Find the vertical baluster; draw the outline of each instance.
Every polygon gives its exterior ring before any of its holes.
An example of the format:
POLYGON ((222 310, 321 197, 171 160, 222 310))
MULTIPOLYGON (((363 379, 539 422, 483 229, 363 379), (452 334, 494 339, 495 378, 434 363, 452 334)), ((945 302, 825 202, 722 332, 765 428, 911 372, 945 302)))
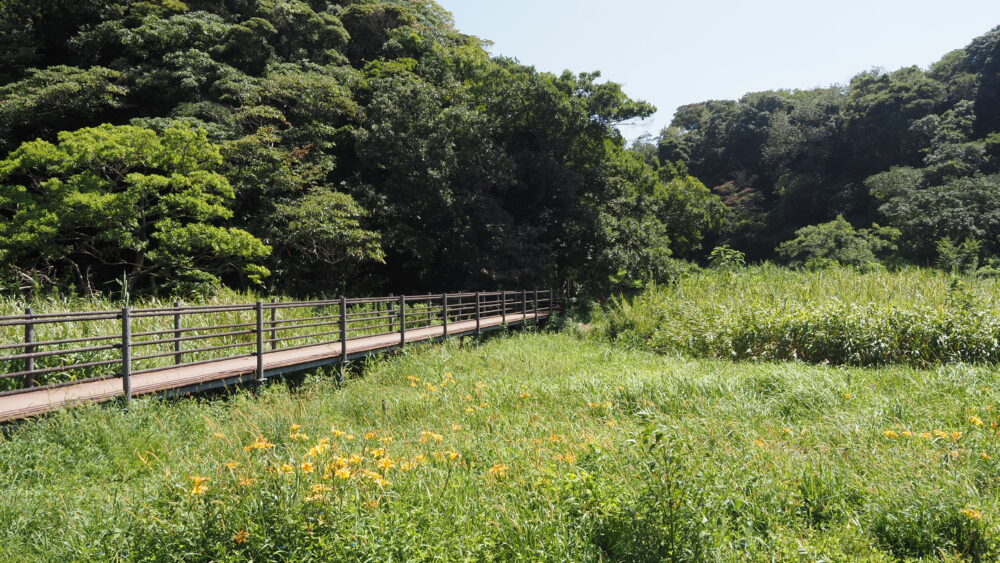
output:
POLYGON ((537 325, 539 320, 539 308, 538 291, 536 288, 534 291, 534 303, 533 307, 534 317, 534 324, 537 325))
POLYGON ((446 340, 448 337, 448 318, 449 314, 448 299, 448 294, 444 292, 443 297, 442 313, 443 325, 443 336, 446 340))
POLYGON ((475 317, 476 323, 475 334, 478 339, 481 335, 481 295, 478 290, 475 294, 475 317))
POLYGON ((502 325, 506 326, 507 322, 506 317, 506 310, 507 306, 506 297, 506 293, 505 289, 500 291, 502 325))
POLYGON ((522 289, 521 296, 521 306, 522 322, 522 326, 526 325, 527 321, 527 291, 522 289))
POLYGON ((347 328, 347 301, 345 296, 340 296, 340 318, 339 322, 340 326, 341 359, 341 363, 346 362, 348 333, 347 328))
POLYGON ((347 301, 345 296, 340 296, 340 317, 339 321, 340 327, 340 367, 338 377, 338 382, 342 383, 346 380, 345 369, 347 358, 347 344, 348 336, 347 313, 347 301))
POLYGON ((178 300, 173 303, 174 311, 173 319, 174 337, 174 346, 173 346, 175 354, 174 356, 175 364, 181 364, 183 355, 182 352, 182 344, 181 340, 182 334, 181 330, 182 326, 181 324, 180 303, 178 300))
MULTIPOLYGON (((35 347, 31 345, 34 341, 34 323, 30 321, 33 314, 32 307, 25 308, 25 314, 28 318, 24 327, 24 340, 26 345, 24 349, 24 354, 31 354, 35 352, 35 347)), ((24 363, 24 371, 28 372, 24 379, 24 388, 34 387, 35 384, 33 372, 34 371, 35 361, 33 357, 27 357, 24 363)))
POLYGON ((255 305, 256 327, 256 382, 261 385, 264 381, 264 355, 263 302, 258 300, 255 305))
POLYGON ((405 347, 406 327, 405 295, 399 295, 399 322, 400 344, 401 349, 405 347))
POLYGON ((277 327, 276 323, 277 319, 277 299, 272 297, 271 303, 272 305, 270 317, 271 324, 270 339, 271 340, 270 344, 271 350, 276 350, 278 342, 277 341, 277 327))
POLYGON ((131 315, 129 307, 127 306, 122 309, 121 316, 122 325, 121 342, 122 378, 123 392, 126 402, 131 401, 131 374, 132 370, 131 359, 131 315))
MULTIPOLYGON (((395 331, 394 325, 395 319, 394 302, 390 299, 388 303, 387 311, 388 309, 389 327, 388 332, 391 333, 395 331)), ((390 298, 394 297, 393 294, 388 295, 390 298)))

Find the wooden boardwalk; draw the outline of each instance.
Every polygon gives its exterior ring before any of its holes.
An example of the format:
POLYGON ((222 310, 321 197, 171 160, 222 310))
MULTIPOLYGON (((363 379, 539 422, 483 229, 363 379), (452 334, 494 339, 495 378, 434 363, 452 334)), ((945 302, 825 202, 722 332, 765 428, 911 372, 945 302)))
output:
MULTIPOLYGON (((263 353, 263 376, 267 378, 286 373, 309 369, 399 348, 403 342, 407 344, 434 340, 445 337, 445 326, 438 325, 406 330, 405 337, 399 332, 353 338, 346 341, 346 358, 341 358, 341 342, 263 353)), ((222 359, 196 365, 163 368, 131 376, 131 396, 150 395, 181 395, 255 381, 258 376, 258 358, 252 354, 239 357, 222 359)), ((124 396, 122 381, 119 377, 24 391, 0 396, 0 423, 39 416, 52 411, 84 404, 109 401, 124 396)), ((504 316, 486 316, 476 319, 449 323, 447 336, 464 336, 501 328, 505 325, 521 325, 531 320, 540 321, 550 316, 548 310, 536 313, 508 313, 504 316)))

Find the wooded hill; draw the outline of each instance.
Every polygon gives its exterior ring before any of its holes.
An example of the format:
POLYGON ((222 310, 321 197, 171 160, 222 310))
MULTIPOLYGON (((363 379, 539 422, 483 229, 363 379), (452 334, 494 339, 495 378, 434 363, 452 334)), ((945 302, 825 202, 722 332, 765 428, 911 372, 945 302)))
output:
POLYGON ((804 231, 797 244, 785 246, 776 257, 793 261, 833 259, 858 264, 874 258, 930 264, 965 243, 962 252, 968 261, 1000 255, 1000 85, 1000 30, 1000 26, 947 55, 926 70, 914 66, 889 72, 876 69, 857 74, 848 85, 801 91, 779 90, 747 94, 738 101, 717 100, 683 106, 658 138, 642 140, 636 147, 652 162, 681 162, 725 201, 732 214, 722 238, 756 258, 774 258, 776 245, 795 237, 797 229, 833 221, 840 215, 845 219, 804 231), (875 222, 884 228, 868 230, 875 222))
POLYGON ((417 291, 447 288, 544 286, 556 280, 573 280, 582 288, 601 289, 623 280, 668 274, 672 252, 682 256, 698 248, 705 215, 719 214, 722 206, 692 177, 658 174, 624 146, 615 124, 653 113, 653 106, 627 98, 616 83, 600 83, 598 74, 545 74, 511 60, 489 57, 481 40, 457 32, 449 14, 432 1, 174 0, 27 0, 4 3, 0 15, 0 151, 0 258, 6 290, 54 284, 77 292, 116 291, 124 274, 134 292, 188 294, 222 284, 304 295, 338 292, 417 291))
POLYGON ((568 285, 595 295, 673 276, 723 242, 762 258, 781 256, 793 262, 896 260, 933 261, 946 237, 956 255, 1000 253, 1000 109, 1000 30, 994 30, 925 71, 865 72, 843 88, 749 94, 739 101, 715 101, 683 107, 662 136, 628 147, 615 126, 656 111, 593 73, 552 75, 486 52, 483 40, 459 33, 449 14, 434 2, 398 0, 26 0, 0 3, 0 294, 55 288, 67 293, 118 293, 125 282, 134 293, 191 296, 225 286, 298 295, 568 285), (820 227, 777 255, 774 248, 804 226, 828 222, 841 214, 847 219, 820 227))

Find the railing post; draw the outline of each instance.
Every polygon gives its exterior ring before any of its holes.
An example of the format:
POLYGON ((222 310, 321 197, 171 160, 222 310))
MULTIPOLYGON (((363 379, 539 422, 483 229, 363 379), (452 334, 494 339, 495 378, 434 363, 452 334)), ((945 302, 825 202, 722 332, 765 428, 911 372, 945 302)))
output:
POLYGON ((446 339, 448 338, 448 318, 449 314, 448 305, 448 294, 444 292, 443 297, 442 315, 443 321, 443 338, 446 339))
POLYGON ((399 295, 399 321, 400 343, 400 347, 401 349, 405 347, 406 326, 405 297, 404 295, 399 295))
POLYGON ((342 384, 345 380, 345 368, 347 357, 347 301, 345 296, 340 296, 340 345, 340 368, 338 376, 338 381, 342 384))
POLYGON ((263 302, 259 300, 255 303, 256 323, 256 382, 261 385, 264 381, 264 355, 263 302))
MULTIPOLYGON (((24 349, 24 354, 31 354, 35 352, 35 347, 31 345, 34 341, 34 323, 30 320, 34 312, 30 306, 25 309, 25 314, 28 318, 24 328, 24 340, 26 345, 24 349)), ((34 387, 35 383, 33 374, 35 361, 33 357, 27 357, 24 363, 24 371, 29 372, 24 378, 24 388, 34 387)))
POLYGON ((537 326, 539 322, 539 308, 538 291, 536 288, 534 291, 534 311, 533 309, 534 317, 534 324, 537 326))
POLYGON ((121 315, 122 326, 121 343, 122 375, 123 394, 126 401, 131 401, 131 373, 132 369, 131 362, 131 316, 129 307, 125 306, 122 310, 121 315))
POLYGON ((340 301, 340 320, 339 318, 340 330, 341 356, 341 364, 345 361, 347 353, 347 301, 345 296, 341 296, 340 301))
POLYGON ((180 301, 176 301, 172 304, 175 310, 173 318, 174 338, 174 350, 175 354, 174 356, 175 364, 182 364, 182 343, 180 339, 182 337, 181 326, 180 301))
POLYGON ((555 307, 555 297, 554 289, 550 288, 549 291, 548 311, 550 316, 554 313, 555 307))
MULTIPOLYGON (((391 299, 388 303, 388 309, 389 327, 388 332, 390 333, 394 332, 394 325, 395 317, 394 304, 391 299)), ((388 295, 390 298, 394 297, 393 294, 388 295)))
POLYGON ((521 302, 522 326, 527 325, 527 291, 522 289, 521 302))
POLYGON ((501 308, 502 326, 506 326, 507 322, 506 321, 506 290, 500 290, 501 298, 501 308))
POLYGON ((270 318, 271 323, 270 338, 271 342, 270 344, 271 350, 276 350, 277 346, 277 328, 276 324, 277 318, 277 299, 272 297, 271 303, 272 304, 270 318))
POLYGON ((475 334, 478 339, 481 335, 481 295, 478 290, 475 294, 475 309, 476 325, 475 334))

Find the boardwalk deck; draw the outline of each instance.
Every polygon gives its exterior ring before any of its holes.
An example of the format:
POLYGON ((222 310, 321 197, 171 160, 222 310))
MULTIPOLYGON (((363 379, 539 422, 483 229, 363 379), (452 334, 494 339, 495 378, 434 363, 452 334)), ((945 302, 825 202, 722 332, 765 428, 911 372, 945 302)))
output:
MULTIPOLYGON (((135 375, 131 379, 132 396, 185 394, 252 381, 256 376, 257 358, 252 355, 223 359, 203 364, 179 367, 170 367, 135 375)), ((56 410, 83 404, 104 402, 123 396, 122 381, 118 377, 51 388, 41 389, 0 396, 0 423, 37 416, 56 410)), ((290 350, 278 350, 264 354, 264 378, 340 362, 341 344, 338 342, 290 350)), ((347 341, 346 354, 348 360, 400 347, 401 341, 400 332, 351 339, 347 341)), ((406 344, 436 339, 444 336, 444 327, 439 325, 406 330, 405 337, 406 344)), ((448 336, 461 336, 475 333, 477 328, 476 320, 448 323, 448 336)), ((507 325, 518 325, 530 320, 541 320, 549 316, 546 312, 509 314, 505 318, 507 325)), ((503 326, 505 320, 501 316, 481 317, 479 327, 481 331, 496 330, 503 326)))

